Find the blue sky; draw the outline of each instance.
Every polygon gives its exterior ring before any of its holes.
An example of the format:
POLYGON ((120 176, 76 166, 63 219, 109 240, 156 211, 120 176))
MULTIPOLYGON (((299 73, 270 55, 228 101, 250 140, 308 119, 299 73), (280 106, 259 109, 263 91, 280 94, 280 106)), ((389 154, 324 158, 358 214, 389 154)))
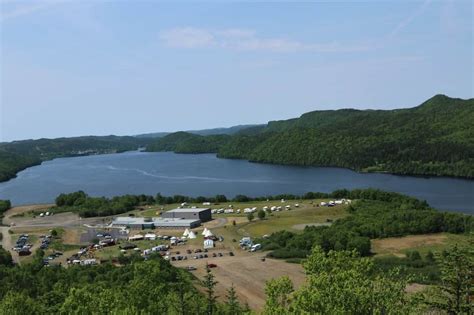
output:
POLYGON ((0 141, 32 138, 107 134, 128 135, 149 132, 212 128, 296 117, 310 110, 348 108, 385 108, 414 107, 437 93, 464 98, 473 98, 473 3, 468 1, 274 2, 232 1, 189 2, 137 1, 75 1, 57 0, 28 2, 3 0, 1 8, 1 82, 0 141))

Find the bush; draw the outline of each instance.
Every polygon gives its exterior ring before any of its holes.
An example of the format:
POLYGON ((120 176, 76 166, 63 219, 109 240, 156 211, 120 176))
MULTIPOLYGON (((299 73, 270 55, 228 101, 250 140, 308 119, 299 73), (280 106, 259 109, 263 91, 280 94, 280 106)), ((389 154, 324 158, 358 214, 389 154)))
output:
POLYGON ((0 215, 1 215, 5 212, 11 208, 11 204, 10 200, 0 200, 0 215))

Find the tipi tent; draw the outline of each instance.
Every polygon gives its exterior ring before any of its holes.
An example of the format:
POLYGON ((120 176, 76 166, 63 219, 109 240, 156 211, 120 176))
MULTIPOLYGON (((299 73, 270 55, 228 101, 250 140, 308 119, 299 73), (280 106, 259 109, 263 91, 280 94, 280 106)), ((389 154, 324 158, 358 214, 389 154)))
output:
POLYGON ((208 231, 207 227, 206 229, 205 227, 201 234, 202 235, 204 235, 205 236, 208 231))
POLYGON ((187 237, 190 239, 195 239, 196 238, 196 234, 192 231, 190 231, 187 237))
POLYGON ((183 234, 183 237, 188 237, 189 233, 190 233, 189 229, 186 229, 183 234))
POLYGON ((205 237, 209 237, 213 236, 213 234, 210 230, 206 230, 205 234, 204 235, 205 237))

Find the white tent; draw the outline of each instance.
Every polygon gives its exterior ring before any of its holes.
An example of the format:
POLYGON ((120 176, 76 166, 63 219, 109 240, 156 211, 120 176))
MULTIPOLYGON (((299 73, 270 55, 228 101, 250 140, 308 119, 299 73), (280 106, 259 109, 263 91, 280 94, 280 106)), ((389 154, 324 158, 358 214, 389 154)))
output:
POLYGON ((188 236, 190 232, 189 229, 186 228, 186 229, 183 234, 183 237, 187 237, 188 236))
POLYGON ((213 233, 209 230, 208 229, 204 235, 205 237, 209 237, 213 236, 213 233))
POLYGON ((207 227, 206 229, 205 227, 201 234, 202 235, 204 235, 205 237, 205 235, 208 231, 207 227))
POLYGON ((196 238, 196 234, 192 231, 190 231, 187 237, 190 239, 195 239, 196 238))

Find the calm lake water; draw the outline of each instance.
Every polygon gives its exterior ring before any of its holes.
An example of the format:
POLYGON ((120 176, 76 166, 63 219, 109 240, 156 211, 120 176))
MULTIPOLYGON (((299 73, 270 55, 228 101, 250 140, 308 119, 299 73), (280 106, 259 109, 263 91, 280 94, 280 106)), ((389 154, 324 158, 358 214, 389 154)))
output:
POLYGON ((52 202, 59 193, 83 190, 92 196, 112 196, 126 194, 149 194, 154 195, 158 192, 167 195, 179 194, 193 196, 212 196, 220 193, 232 198, 238 193, 253 196, 273 195, 283 193, 302 194, 309 191, 328 192, 342 188, 352 189, 369 187, 402 193, 427 200, 431 206, 444 210, 459 211, 474 214, 474 181, 450 178, 431 178, 400 176, 385 174, 359 174, 348 169, 282 166, 251 163, 241 160, 218 159, 213 154, 188 155, 169 153, 128 152, 117 154, 55 159, 19 172, 18 177, 7 182, 0 183, 0 199, 10 199, 15 205, 52 202))

